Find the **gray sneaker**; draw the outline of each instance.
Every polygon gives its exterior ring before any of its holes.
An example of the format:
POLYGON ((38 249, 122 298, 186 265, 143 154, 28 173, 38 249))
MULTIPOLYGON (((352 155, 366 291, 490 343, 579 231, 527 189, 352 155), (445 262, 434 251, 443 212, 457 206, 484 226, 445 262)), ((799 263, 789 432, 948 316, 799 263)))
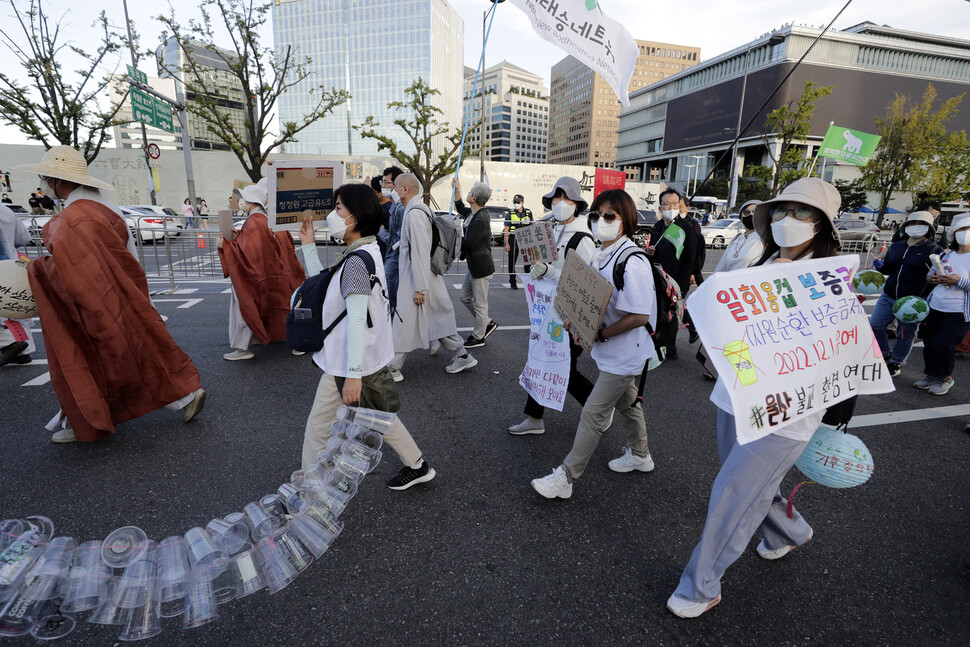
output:
POLYGON ((477 365, 477 360, 469 353, 465 354, 467 355, 461 356, 456 355, 452 362, 444 369, 451 374, 456 374, 468 368, 471 368, 477 365))
POLYGON ((954 379, 951 376, 942 381, 937 380, 933 385, 929 387, 929 393, 940 396, 945 395, 955 383, 954 379))
POLYGON ((913 386, 919 389, 926 390, 935 384, 937 380, 926 375, 923 379, 913 384, 913 386))

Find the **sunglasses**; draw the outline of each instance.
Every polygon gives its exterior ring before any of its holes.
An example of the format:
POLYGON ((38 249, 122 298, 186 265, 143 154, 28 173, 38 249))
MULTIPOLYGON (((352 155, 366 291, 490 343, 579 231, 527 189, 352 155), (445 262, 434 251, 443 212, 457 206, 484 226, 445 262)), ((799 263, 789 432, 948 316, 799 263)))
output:
POLYGON ((788 215, 791 214, 798 220, 807 220, 811 218, 814 212, 813 208, 806 206, 800 206, 795 208, 776 207, 770 210, 770 214, 772 221, 779 221, 783 219, 788 215))
POLYGON ((742 215, 747 216, 753 216, 755 213, 755 209, 751 208, 749 208, 742 211, 742 215))
POLYGON ((594 211, 591 211, 588 216, 590 222, 594 223, 598 221, 601 217, 606 223, 610 223, 614 222, 617 218, 621 218, 616 213, 612 212, 604 212, 602 213, 594 211))

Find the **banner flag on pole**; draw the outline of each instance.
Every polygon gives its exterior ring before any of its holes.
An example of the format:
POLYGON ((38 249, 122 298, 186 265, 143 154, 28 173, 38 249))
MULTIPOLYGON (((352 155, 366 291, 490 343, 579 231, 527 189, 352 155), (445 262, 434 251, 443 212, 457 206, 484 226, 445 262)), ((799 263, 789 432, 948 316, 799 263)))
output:
POLYGON ((536 33, 545 40, 554 44, 603 77, 617 94, 622 105, 629 106, 628 89, 639 53, 639 45, 623 25, 607 17, 599 6, 598 0, 511 0, 511 2, 528 16, 536 33))
POLYGON ((667 240, 676 248, 676 257, 679 261, 683 251, 686 239, 686 235, 683 229, 678 226, 677 224, 671 223, 665 230, 661 238, 667 240))
POLYGON ((880 140, 881 136, 854 130, 832 124, 828 130, 819 150, 819 156, 846 162, 863 167, 868 164, 880 140))

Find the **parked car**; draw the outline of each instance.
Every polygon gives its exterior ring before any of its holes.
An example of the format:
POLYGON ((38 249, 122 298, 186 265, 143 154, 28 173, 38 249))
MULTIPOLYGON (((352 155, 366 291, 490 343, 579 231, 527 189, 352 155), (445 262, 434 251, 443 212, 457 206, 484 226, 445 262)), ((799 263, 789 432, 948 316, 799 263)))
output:
MULTIPOLYGON (((131 205, 127 208, 133 209, 148 214, 155 214, 165 218, 167 222, 167 226, 174 229, 179 229, 184 228, 184 219, 181 214, 170 207, 155 205, 131 205)), ((177 231, 175 235, 180 235, 177 231)))
POLYGON ((642 209, 637 209, 637 229, 632 238, 640 247, 646 247, 647 236, 652 230, 658 219, 656 212, 652 210, 642 209))
MULTIPOLYGON (((132 236, 138 235, 141 243, 165 239, 166 231, 170 234, 175 230, 173 224, 168 224, 167 231, 160 218, 156 218, 132 207, 122 206, 121 210, 126 223, 132 236)), ((36 240, 41 240, 43 226, 55 216, 47 215, 34 216, 27 225, 32 237, 36 240)))
POLYGON ((859 251, 864 252, 868 252, 877 239, 881 231, 873 222, 866 220, 856 220, 843 218, 834 220, 834 226, 843 242, 850 242, 855 241, 861 244, 852 246, 860 247, 859 251))
MULTIPOLYGON (((483 207, 489 215, 491 233, 493 244, 504 244, 504 230, 506 221, 509 217, 510 210, 508 207, 492 206, 483 207)), ((448 211, 439 210, 434 212, 437 215, 448 215, 448 211)), ((454 215, 461 217, 457 212, 454 215)))
POLYGON ((728 245, 736 236, 744 231, 743 225, 739 219, 724 218, 726 219, 721 219, 701 228, 701 232, 704 237, 706 245, 716 249, 722 249, 727 247, 728 245))

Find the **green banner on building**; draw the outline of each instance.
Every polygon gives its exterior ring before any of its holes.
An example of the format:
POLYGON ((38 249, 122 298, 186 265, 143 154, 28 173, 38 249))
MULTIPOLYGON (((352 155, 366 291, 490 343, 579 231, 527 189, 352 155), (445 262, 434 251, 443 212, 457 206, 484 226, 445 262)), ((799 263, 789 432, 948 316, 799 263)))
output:
POLYGON ((828 130, 820 148, 819 156, 837 160, 861 166, 867 165, 882 137, 834 125, 828 130))

